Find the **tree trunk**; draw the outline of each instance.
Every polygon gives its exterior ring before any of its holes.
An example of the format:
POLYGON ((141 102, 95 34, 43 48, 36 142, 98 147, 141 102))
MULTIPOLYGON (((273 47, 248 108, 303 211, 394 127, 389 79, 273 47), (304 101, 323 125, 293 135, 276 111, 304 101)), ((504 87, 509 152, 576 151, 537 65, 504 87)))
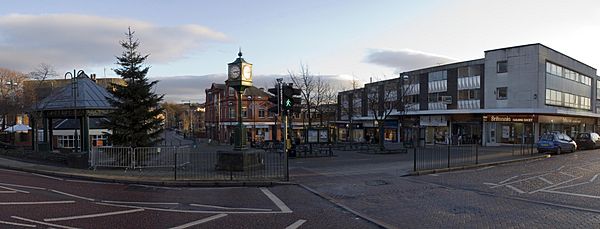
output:
POLYGON ((385 150, 384 141, 384 124, 382 119, 378 124, 379 132, 379 145, 380 151, 384 151, 385 150))

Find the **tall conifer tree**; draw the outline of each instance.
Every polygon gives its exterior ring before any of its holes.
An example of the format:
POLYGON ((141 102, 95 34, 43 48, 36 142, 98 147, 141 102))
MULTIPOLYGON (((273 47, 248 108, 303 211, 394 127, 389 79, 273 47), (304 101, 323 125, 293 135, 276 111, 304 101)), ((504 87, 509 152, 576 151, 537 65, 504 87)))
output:
POLYGON ((159 95, 153 92, 153 88, 158 81, 153 81, 149 82, 146 76, 150 67, 143 64, 149 55, 141 55, 137 50, 139 43, 138 39, 134 39, 134 32, 129 28, 125 40, 119 42, 124 50, 121 56, 117 56, 117 63, 120 67, 113 71, 125 80, 126 85, 121 85, 113 84, 114 88, 111 92, 115 98, 108 98, 111 105, 117 109, 112 112, 108 115, 109 120, 106 127, 112 131, 110 138, 114 146, 123 146, 138 147, 151 146, 163 139, 159 137, 163 131, 162 120, 157 116, 164 111, 159 104, 162 100, 164 95, 159 95))

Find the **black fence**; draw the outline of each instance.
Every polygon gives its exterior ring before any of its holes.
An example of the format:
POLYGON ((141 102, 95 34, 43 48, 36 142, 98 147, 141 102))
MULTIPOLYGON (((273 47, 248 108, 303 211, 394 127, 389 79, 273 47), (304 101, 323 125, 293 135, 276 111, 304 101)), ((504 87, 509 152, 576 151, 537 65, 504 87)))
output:
POLYGON ((468 145, 434 145, 415 148, 413 149, 414 165, 414 171, 418 171, 456 167, 477 164, 479 163, 479 148, 477 144, 472 144, 468 145))

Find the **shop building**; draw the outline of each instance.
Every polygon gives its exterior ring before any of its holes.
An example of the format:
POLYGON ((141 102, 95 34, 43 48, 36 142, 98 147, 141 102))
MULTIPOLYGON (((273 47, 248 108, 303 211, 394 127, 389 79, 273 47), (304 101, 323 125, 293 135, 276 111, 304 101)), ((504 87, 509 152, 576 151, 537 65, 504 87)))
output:
POLYGON ((600 107, 596 106, 600 98, 600 82, 594 68, 548 47, 541 44, 531 44, 485 51, 485 58, 420 69, 401 73, 398 78, 366 84, 364 88, 342 92, 338 96, 341 114, 338 122, 358 123, 363 126, 362 135, 368 134, 368 126, 375 120, 374 115, 368 108, 369 93, 379 93, 380 104, 391 103, 395 105, 384 108, 393 110, 386 118, 386 136, 391 136, 393 132, 391 121, 397 121, 396 140, 389 138, 393 142, 416 141, 420 144, 449 144, 478 143, 484 145, 515 144, 524 144, 535 143, 542 132, 559 131, 574 137, 578 132, 597 131, 600 107), (396 96, 382 96, 395 89, 396 96))

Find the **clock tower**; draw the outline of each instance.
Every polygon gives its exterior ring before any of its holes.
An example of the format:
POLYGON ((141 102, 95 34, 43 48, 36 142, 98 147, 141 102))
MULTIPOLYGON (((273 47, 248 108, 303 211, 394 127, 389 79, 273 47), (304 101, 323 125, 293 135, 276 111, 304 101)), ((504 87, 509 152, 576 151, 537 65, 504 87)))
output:
POLYGON ((247 141, 246 136, 246 130, 243 125, 242 110, 243 92, 244 94, 245 89, 252 86, 252 64, 245 61, 242 57, 241 48, 238 54, 238 58, 233 62, 228 64, 228 79, 225 81, 228 86, 236 90, 237 94, 237 110, 238 126, 235 131, 234 139, 235 144, 234 149, 237 150, 245 150, 247 141))

